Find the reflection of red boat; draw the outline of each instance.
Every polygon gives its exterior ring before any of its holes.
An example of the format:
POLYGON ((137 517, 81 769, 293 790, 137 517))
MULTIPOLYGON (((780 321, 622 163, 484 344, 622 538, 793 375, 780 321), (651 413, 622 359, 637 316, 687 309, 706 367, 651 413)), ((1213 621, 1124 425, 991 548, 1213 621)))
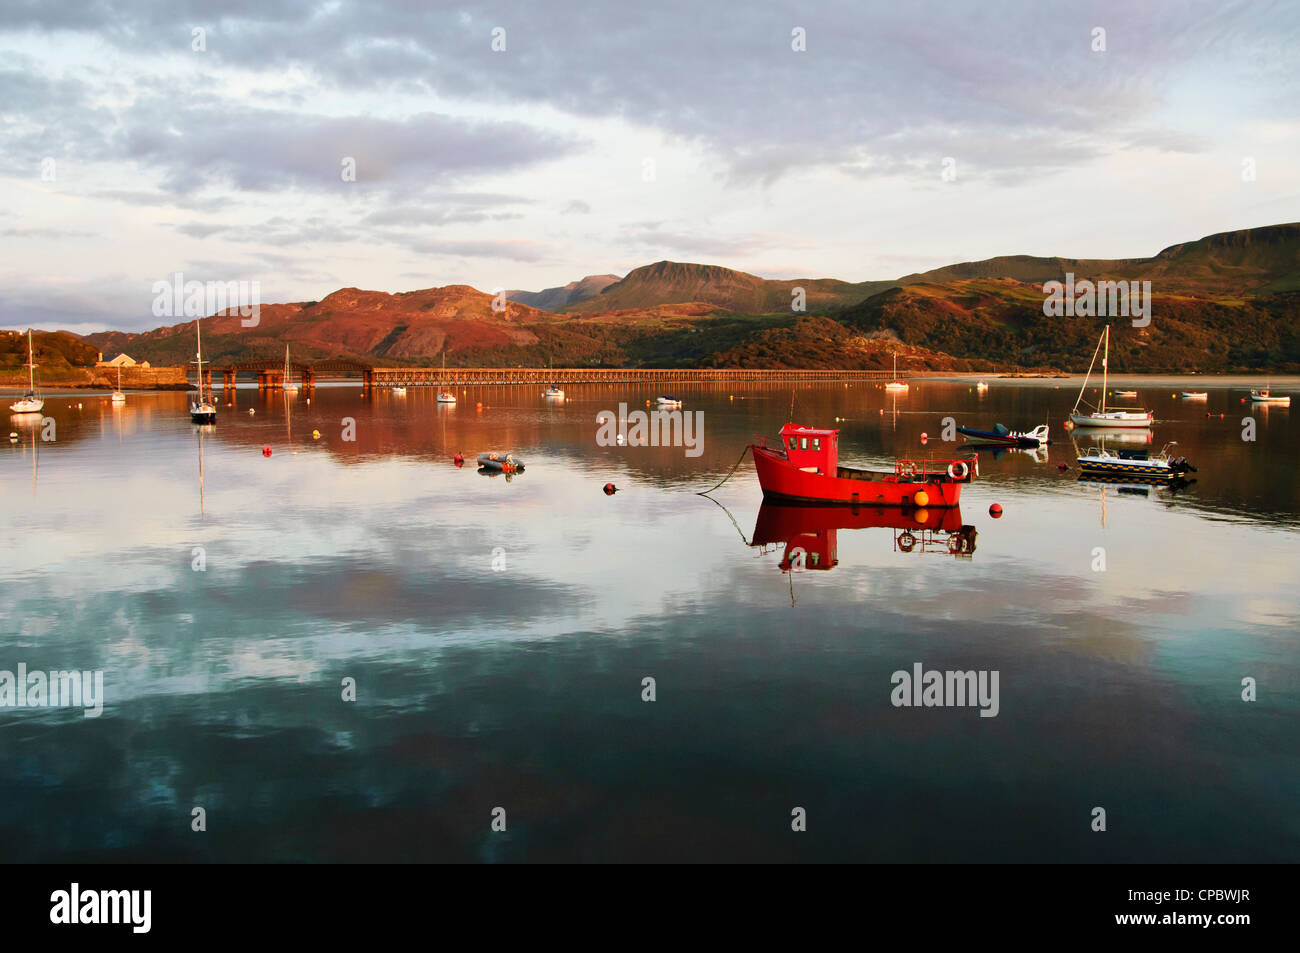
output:
POLYGON ((966 460, 897 460, 892 470, 869 470, 838 465, 838 430, 814 428, 788 424, 781 431, 781 448, 768 448, 765 442, 751 445, 760 484, 767 499, 872 506, 952 507, 958 505, 962 486, 978 476, 978 458, 973 456, 966 460))
POLYGON ((935 510, 883 507, 857 508, 782 505, 763 503, 760 509, 750 544, 754 546, 785 545, 780 566, 782 570, 828 570, 837 565, 837 530, 888 527, 893 529, 896 550, 910 553, 919 546, 921 551, 945 551, 953 555, 970 556, 974 552, 977 534, 974 526, 963 526, 959 507, 951 507, 935 510))

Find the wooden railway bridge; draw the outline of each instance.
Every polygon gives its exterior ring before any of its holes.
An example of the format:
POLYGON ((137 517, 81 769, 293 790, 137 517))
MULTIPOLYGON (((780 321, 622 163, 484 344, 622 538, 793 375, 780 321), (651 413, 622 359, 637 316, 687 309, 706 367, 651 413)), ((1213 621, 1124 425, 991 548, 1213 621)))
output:
MULTIPOLYGON (((893 374, 887 370, 654 368, 461 368, 383 367, 351 359, 331 358, 309 363, 290 361, 290 371, 308 389, 321 379, 361 378, 364 388, 402 386, 458 386, 523 384, 538 385, 638 383, 651 384, 706 383, 865 382, 889 380, 893 374)), ((225 388, 234 388, 238 372, 256 373, 259 389, 278 389, 283 385, 284 361, 268 360, 242 361, 204 371, 210 386, 213 373, 221 373, 225 388)))

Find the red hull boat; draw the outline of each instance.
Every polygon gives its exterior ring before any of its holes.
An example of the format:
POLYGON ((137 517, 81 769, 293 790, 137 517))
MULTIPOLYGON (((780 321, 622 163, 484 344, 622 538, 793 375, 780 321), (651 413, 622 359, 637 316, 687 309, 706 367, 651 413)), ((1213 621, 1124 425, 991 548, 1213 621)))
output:
POLYGON ((766 499, 825 504, 839 504, 857 506, 954 507, 959 504, 961 487, 978 476, 978 458, 946 460, 896 460, 893 470, 867 470, 838 465, 838 430, 806 427, 788 423, 781 431, 781 448, 769 448, 765 442, 751 445, 760 484, 766 499))

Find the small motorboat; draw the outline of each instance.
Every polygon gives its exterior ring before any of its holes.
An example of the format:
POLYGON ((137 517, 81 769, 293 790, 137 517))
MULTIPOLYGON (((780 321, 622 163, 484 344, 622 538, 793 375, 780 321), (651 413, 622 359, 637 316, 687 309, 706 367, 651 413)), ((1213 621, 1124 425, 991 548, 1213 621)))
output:
POLYGON ((1186 473, 1197 471, 1184 457, 1172 457, 1168 451, 1175 442, 1170 442, 1157 454, 1153 456, 1147 450, 1111 450, 1103 447, 1092 449, 1078 457, 1077 462, 1083 474, 1130 478, 1137 477, 1164 481, 1183 477, 1186 473))
POLYGON ((438 393, 436 400, 438 404, 454 404, 458 401, 455 395, 448 391, 442 391, 438 393))
POLYGON ((1138 396, 1138 392, 1135 390, 1116 390, 1111 392, 1113 396, 1127 398, 1134 398, 1138 396))
POLYGON ((398 385, 391 388, 391 393, 395 396, 406 396, 407 390, 405 386, 398 385))
POLYGON ((669 396, 659 396, 656 402, 659 407, 682 407, 682 400, 669 396))
POLYGON ((524 469, 524 462, 507 452, 495 451, 480 453, 477 457, 477 462, 482 469, 507 473, 519 472, 524 469))
POLYGON ((565 392, 557 386, 551 385, 543 393, 543 397, 548 398, 563 399, 565 396, 565 392))
POLYGON ((1184 391, 1180 393, 1182 399, 1195 400, 1203 400, 1208 399, 1208 392, 1194 392, 1184 391))
POLYGON ((1291 400, 1291 396, 1277 395, 1273 395, 1270 388, 1251 389, 1250 395, 1252 402, 1283 405, 1289 406, 1291 400))
POLYGON ((978 476, 978 458, 943 460, 895 460, 892 469, 874 470, 842 466, 838 462, 838 429, 815 428, 787 423, 780 432, 781 447, 772 448, 763 443, 750 445, 764 498, 769 500, 873 506, 949 507, 958 505, 962 486, 978 476))
POLYGON ((957 427, 957 432, 962 434, 970 445, 1020 448, 1031 449, 1050 444, 1049 434, 1050 430, 1047 424, 1040 425, 1027 432, 1011 431, 999 422, 990 432, 966 427, 957 427))
POLYGON ((981 380, 977 382, 976 387, 977 391, 984 391, 988 389, 989 385, 985 381, 981 380))

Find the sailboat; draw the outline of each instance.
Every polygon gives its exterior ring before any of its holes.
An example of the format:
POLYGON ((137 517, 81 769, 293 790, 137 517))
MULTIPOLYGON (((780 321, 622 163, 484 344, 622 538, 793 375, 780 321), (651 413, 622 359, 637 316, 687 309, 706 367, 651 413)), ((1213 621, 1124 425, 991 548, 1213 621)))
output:
POLYGON ((37 394, 34 379, 35 367, 31 328, 28 332, 29 344, 29 360, 27 364, 29 368, 29 390, 20 400, 10 406, 11 411, 18 414, 29 413, 37 413, 42 411, 44 402, 42 398, 37 394))
POLYGON ((117 389, 111 394, 111 402, 116 405, 125 403, 126 399, 126 395, 121 389, 121 364, 119 363, 117 367, 118 376, 117 389))
POLYGON ((198 369, 198 389, 197 393, 190 403, 190 414, 192 422, 202 424, 215 423, 216 409, 209 394, 205 399, 204 384, 204 372, 203 367, 206 362, 202 360, 201 344, 200 319, 196 319, 196 337, 197 351, 195 363, 198 369))
POLYGON ((286 342, 285 361, 282 383, 282 389, 284 393, 289 394, 297 393, 298 389, 298 384, 291 379, 291 368, 289 356, 289 346, 286 342))
POLYGON ((895 351, 893 357, 894 379, 885 385, 885 391, 904 391, 909 389, 908 383, 898 379, 897 370, 897 352, 895 351))
POLYGON ((442 353, 442 368, 439 381, 440 385, 440 389, 436 399, 437 403, 444 404, 453 404, 457 402, 455 395, 445 388, 442 383, 445 376, 445 347, 442 353))
POLYGON ((1142 429, 1150 427, 1154 418, 1154 413, 1141 409, 1114 410, 1107 412, 1105 404, 1108 371, 1109 327, 1107 324, 1100 339, 1078 398, 1069 418, 1077 426, 1119 429, 1142 429), (1080 408, 1098 352, 1103 350, 1103 383, 1101 391, 1101 405, 1099 410, 1089 413, 1081 413, 1080 408))

